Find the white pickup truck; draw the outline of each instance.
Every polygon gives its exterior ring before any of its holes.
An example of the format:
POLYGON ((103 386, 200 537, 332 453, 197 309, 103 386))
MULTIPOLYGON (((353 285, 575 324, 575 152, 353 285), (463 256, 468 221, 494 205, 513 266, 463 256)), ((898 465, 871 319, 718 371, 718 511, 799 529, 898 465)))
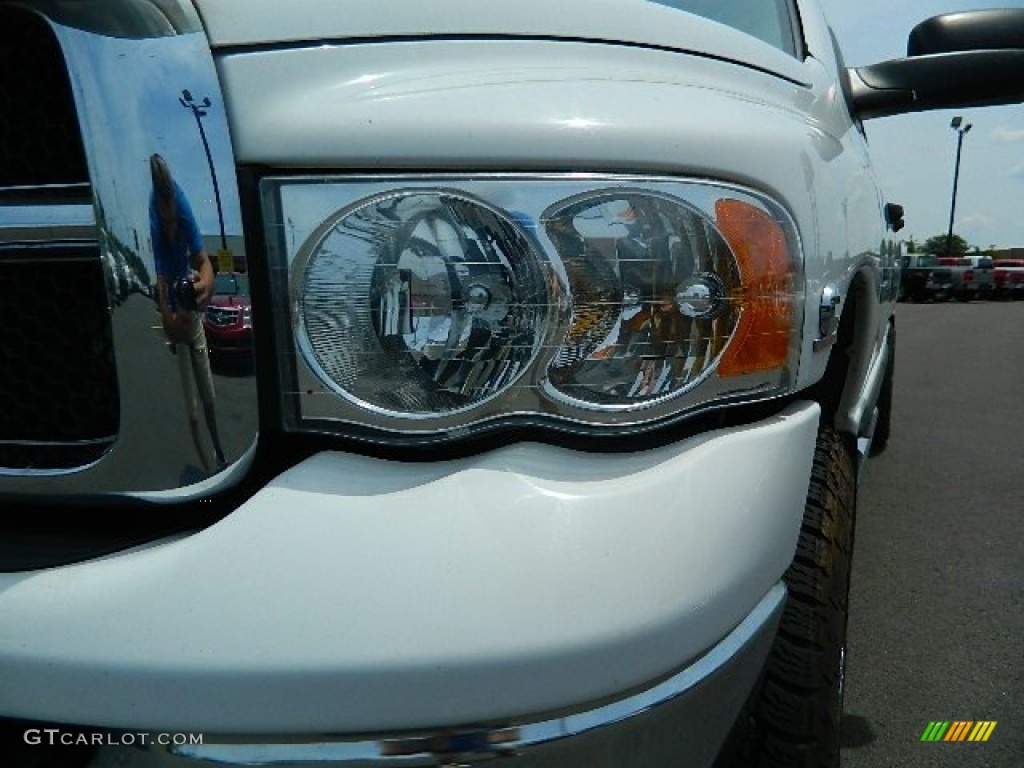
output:
POLYGON ((0 377, 0 751, 17 765, 202 767, 232 765, 456 766, 496 759, 515 766, 837 765, 858 463, 888 438, 895 346, 892 312, 899 285, 899 207, 886 203, 873 174, 862 121, 908 111, 1014 102, 1024 97, 1024 11, 987 11, 934 18, 913 30, 908 58, 847 70, 825 18, 814 0, 624 0, 377 2, 226 0, 0 1, 0 80, 8 100, 0 119, 0 281, 4 323, 0 377), (249 275, 252 307, 218 313, 253 333, 254 365, 229 372, 209 365, 202 321, 217 271, 249 275))
POLYGON ((994 260, 988 256, 963 256, 961 257, 938 257, 939 264, 949 269, 952 281, 952 295, 959 301, 969 301, 973 299, 987 299, 992 297, 995 287, 994 260))

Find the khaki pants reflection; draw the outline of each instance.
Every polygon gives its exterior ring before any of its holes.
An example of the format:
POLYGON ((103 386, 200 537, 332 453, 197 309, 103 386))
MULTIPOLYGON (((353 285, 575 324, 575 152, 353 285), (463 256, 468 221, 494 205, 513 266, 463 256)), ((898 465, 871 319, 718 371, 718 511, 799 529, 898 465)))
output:
POLYGON ((185 403, 190 421, 198 421, 198 408, 197 393, 205 406, 214 406, 215 394, 201 312, 192 312, 191 342, 187 344, 177 342, 174 346, 185 403))

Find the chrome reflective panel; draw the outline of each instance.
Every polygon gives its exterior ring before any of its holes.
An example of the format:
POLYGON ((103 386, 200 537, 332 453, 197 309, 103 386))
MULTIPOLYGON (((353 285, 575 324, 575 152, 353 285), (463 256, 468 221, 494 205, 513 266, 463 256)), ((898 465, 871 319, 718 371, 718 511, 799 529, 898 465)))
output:
MULTIPOLYGON (((89 0, 73 3, 42 0, 31 3, 0 3, 0 39, 6 66, 22 70, 4 78, 38 77, 24 95, 59 93, 63 77, 74 104, 66 109, 77 120, 87 173, 70 180, 41 169, 55 140, 26 141, 15 154, 3 154, 1 165, 24 164, 25 172, 0 167, 0 281, 26 299, 7 308, 20 317, 28 306, 75 307, 64 312, 30 311, 20 341, 9 332, 0 366, 10 368, 6 355, 17 346, 16 374, 0 373, 0 391, 25 391, 39 378, 48 379, 46 402, 17 399, 21 415, 14 421, 0 419, 0 494, 126 494, 167 501, 209 493, 241 473, 257 437, 256 388, 247 262, 232 150, 222 98, 210 49, 193 6, 177 0, 89 0), (22 29, 45 44, 47 35, 56 41, 54 54, 37 66, 37 44, 18 46, 22 29), (99 425, 65 431, 65 426, 93 408, 113 413, 99 425), (86 334, 75 327, 84 307, 95 329, 86 334), (35 75, 44 65, 60 75, 35 75)), ((18 123, 34 119, 13 110, 2 117, 4 135, 46 134, 47 125, 18 123)))

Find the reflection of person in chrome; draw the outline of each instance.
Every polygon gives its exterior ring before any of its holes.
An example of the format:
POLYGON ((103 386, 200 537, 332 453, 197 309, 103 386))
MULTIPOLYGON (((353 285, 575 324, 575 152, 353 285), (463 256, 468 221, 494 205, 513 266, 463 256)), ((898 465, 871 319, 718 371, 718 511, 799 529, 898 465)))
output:
POLYGON ((214 389, 201 313, 209 300, 214 282, 214 271, 208 255, 204 249, 196 220, 184 193, 174 180, 164 159, 158 153, 149 157, 153 189, 150 204, 150 226, 157 278, 157 301, 165 334, 177 359, 193 442, 205 471, 209 472, 210 467, 199 438, 196 389, 202 401, 205 419, 213 444, 218 468, 224 467, 226 462, 216 423, 214 389))

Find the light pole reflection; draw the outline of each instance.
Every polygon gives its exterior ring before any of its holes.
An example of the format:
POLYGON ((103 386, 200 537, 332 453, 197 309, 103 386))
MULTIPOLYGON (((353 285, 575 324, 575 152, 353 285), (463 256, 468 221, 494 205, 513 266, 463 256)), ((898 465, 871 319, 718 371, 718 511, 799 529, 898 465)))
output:
POLYGON ((207 111, 211 105, 210 99, 206 96, 200 104, 195 102, 189 90, 183 89, 179 102, 182 106, 191 110, 195 119, 201 138, 208 163, 212 180, 220 230, 221 248, 224 253, 228 250, 227 246, 222 206, 218 182, 212 155, 202 120, 208 113, 207 111))

